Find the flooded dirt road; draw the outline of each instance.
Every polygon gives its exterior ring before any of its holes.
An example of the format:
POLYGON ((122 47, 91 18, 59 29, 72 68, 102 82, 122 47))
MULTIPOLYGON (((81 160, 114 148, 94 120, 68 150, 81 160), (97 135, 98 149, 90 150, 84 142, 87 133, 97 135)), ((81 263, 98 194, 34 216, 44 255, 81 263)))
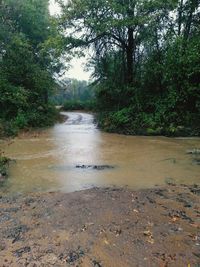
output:
POLYGON ((200 162, 199 155, 200 139, 192 138, 138 137, 104 133, 96 128, 92 114, 76 113, 62 113, 68 117, 67 121, 45 130, 24 134, 11 141, 1 141, 0 147, 4 149, 7 156, 15 160, 11 163, 10 176, 0 191, 0 267, 49 267, 53 266, 60 267, 155 267, 196 267, 200 266, 200 184, 200 162))
POLYGON ((95 125, 93 115, 79 112, 64 112, 62 113, 69 118, 66 122, 58 124, 51 128, 36 132, 22 135, 9 142, 1 141, 0 146, 5 152, 5 155, 16 161, 10 164, 10 177, 5 185, 4 190, 11 193, 16 192, 55 191, 71 192, 96 186, 128 186, 133 189, 153 188, 156 185, 162 185, 168 182, 174 182, 178 184, 192 184, 200 182, 200 168, 195 159, 196 156, 187 154, 187 150, 195 149, 200 147, 200 138, 179 138, 126 136, 115 134, 102 133, 95 125), (100 166, 104 165, 114 167, 101 170, 86 167, 87 165, 92 166, 100 166), (76 168, 83 165, 86 168, 76 168))

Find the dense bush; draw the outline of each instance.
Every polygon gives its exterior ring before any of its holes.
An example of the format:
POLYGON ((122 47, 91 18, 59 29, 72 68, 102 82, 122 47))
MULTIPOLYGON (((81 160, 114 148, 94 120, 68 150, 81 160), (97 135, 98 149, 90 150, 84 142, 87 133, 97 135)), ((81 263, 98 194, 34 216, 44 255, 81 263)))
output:
POLYGON ((99 120, 99 125, 104 129, 108 131, 131 134, 160 135, 178 136, 179 135, 200 135, 200 39, 195 37, 189 42, 179 39, 169 45, 168 49, 162 52, 162 66, 157 74, 158 65, 155 61, 155 52, 142 62, 142 73, 136 75, 137 83, 128 87, 120 84, 120 80, 117 84, 111 84, 111 77, 106 81, 101 82, 96 89, 97 105, 100 115, 98 116, 99 120), (185 44, 185 50, 183 54, 182 48, 185 44))
POLYGON ((55 38, 56 37, 49 13, 49 0, 39 1, 24 1, 20 0, 18 1, 11 0, 1 2, 0 15, 0 105, 0 135, 15 135, 21 129, 29 127, 43 127, 52 124, 57 115, 54 107, 49 104, 49 98, 55 86, 53 75, 55 71, 55 67, 59 65, 54 54, 56 48, 48 47, 53 33, 55 38))
POLYGON ((15 136, 20 130, 25 129, 33 128, 50 126, 54 124, 55 122, 59 117, 58 111, 56 110, 54 106, 48 105, 44 105, 46 106, 41 106, 37 108, 30 110, 26 110, 28 111, 24 112, 21 111, 17 114, 18 115, 10 120, 6 120, 4 119, 0 120, 0 137, 7 136, 15 136))
POLYGON ((63 106, 63 109, 67 111, 81 110, 90 111, 95 110, 95 100, 84 101, 76 100, 69 100, 65 102, 63 106))

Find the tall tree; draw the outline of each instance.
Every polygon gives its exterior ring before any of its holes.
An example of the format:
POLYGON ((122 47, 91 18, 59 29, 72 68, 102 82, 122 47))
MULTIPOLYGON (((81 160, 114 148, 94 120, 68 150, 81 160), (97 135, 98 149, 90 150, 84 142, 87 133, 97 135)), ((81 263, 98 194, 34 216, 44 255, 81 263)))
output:
POLYGON ((86 0, 82 1, 76 0, 68 1, 66 5, 64 1, 59 1, 63 9, 62 24, 67 32, 71 28, 71 34, 68 34, 68 40, 72 46, 86 45, 93 44, 98 54, 102 54, 110 50, 121 49, 124 53, 125 63, 126 61, 125 77, 127 84, 132 84, 134 80, 134 61, 137 48, 140 44, 141 40, 141 36, 145 28, 148 27, 150 21, 153 19, 157 12, 166 13, 166 10, 169 10, 172 5, 172 1, 165 1, 163 4, 162 1, 127 0, 119 1, 120 0, 102 1, 104 0, 98 1, 86 0))
POLYGON ((54 85, 53 74, 58 65, 58 60, 55 56, 56 52, 56 45, 52 46, 51 38, 58 35, 56 32, 49 13, 49 0, 42 1, 38 0, 1 0, 0 3, 0 96, 1 94, 0 103, 2 110, 0 114, 0 120, 20 121, 20 126, 23 117, 24 124, 38 125, 48 111, 48 96, 54 85))

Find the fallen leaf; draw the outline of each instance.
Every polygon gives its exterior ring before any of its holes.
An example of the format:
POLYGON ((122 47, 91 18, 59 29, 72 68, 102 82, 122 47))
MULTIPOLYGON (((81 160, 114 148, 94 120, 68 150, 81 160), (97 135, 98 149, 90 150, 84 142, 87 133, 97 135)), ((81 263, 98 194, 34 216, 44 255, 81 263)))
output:
POLYGON ((146 236, 152 236, 152 233, 148 230, 149 231, 145 231, 142 233, 146 236))
POLYGON ((178 221, 179 219, 179 218, 175 216, 173 217, 172 217, 171 221, 174 222, 178 221))
POLYGON ((136 213, 138 213, 140 212, 136 209, 132 210, 136 213))
POLYGON ((155 243, 153 238, 149 238, 147 241, 148 243, 153 244, 155 243))
POLYGON ((107 245, 109 245, 109 243, 105 238, 104 243, 107 245))

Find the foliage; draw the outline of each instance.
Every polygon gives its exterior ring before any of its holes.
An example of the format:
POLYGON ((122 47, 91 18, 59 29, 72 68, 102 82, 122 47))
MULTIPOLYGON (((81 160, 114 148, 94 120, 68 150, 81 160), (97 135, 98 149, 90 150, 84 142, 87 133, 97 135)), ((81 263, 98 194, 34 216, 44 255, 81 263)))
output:
POLYGON ((153 1, 141 0, 123 1, 113 0, 109 1, 75 0, 66 2, 60 0, 63 10, 61 21, 63 29, 70 29, 66 39, 69 47, 80 47, 91 46, 95 52, 89 64, 94 68, 93 76, 96 80, 94 84, 96 92, 99 125, 108 131, 132 134, 140 134, 191 135, 200 135, 200 27, 200 5, 199 1, 181 0, 170 0, 166 1, 158 0, 153 1))
POLYGON ((52 122, 55 117, 55 112, 49 104, 49 95, 53 92, 55 85, 53 78, 54 71, 59 66, 58 53, 56 58, 56 48, 50 46, 52 36, 54 35, 56 40, 58 35, 49 13, 48 9, 49 1, 47 0, 42 1, 36 0, 32 1, 28 0, 8 0, 0 2, 0 93, 0 103, 1 111, 0 116, 2 132, 9 135, 14 135, 21 129, 28 127, 33 127, 44 126, 52 122))
POLYGON ((95 109, 95 101, 93 100, 84 101, 76 100, 69 100, 65 102, 63 106, 63 109, 67 111, 81 110, 90 111, 94 111, 95 109))
POLYGON ((106 131, 111 132, 128 133, 132 134, 133 133, 128 131, 132 130, 129 128, 131 121, 131 113, 129 109, 128 108, 124 108, 124 109, 114 112, 105 113, 105 112, 100 114, 98 118, 99 123, 99 127, 100 126, 106 130, 106 131))
POLYGON ((86 81, 80 81, 76 79, 71 79, 65 78, 58 81, 57 80, 58 85, 56 90, 52 98, 50 99, 57 105, 62 105, 66 102, 68 101, 75 102, 87 102, 91 101, 94 97, 94 93, 92 89, 86 81))
POLYGON ((90 111, 95 109, 95 100, 93 88, 85 81, 80 81, 76 79, 65 78, 58 81, 58 85, 56 91, 56 92, 51 99, 54 104, 63 106, 63 109, 72 111, 73 110, 85 110, 90 111))

